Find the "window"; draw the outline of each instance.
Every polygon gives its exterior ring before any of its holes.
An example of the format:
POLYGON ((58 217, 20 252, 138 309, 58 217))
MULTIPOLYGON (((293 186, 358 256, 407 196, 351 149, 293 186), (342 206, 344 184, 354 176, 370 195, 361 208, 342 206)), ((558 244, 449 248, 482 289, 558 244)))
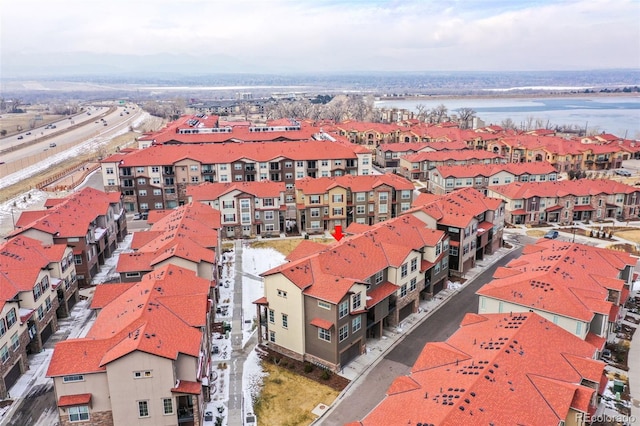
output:
POLYGON ((163 209, 163 203, 161 202, 157 202, 154 204, 154 208, 157 209, 163 209))
POLYGON ((278 296, 280 297, 287 298, 287 292, 279 289, 277 291, 278 296))
POLYGON ((434 270, 434 274, 438 274, 440 272, 441 268, 441 263, 439 262, 435 264, 434 270))
POLYGON ((339 329, 339 342, 341 342, 345 340, 348 336, 349 326, 350 325, 346 324, 339 329))
POLYGON ((63 376, 63 381, 64 383, 68 383, 84 381, 84 376, 82 375, 70 375, 66 376, 63 376))
POLYGON ((159 173, 159 168, 158 166, 155 166, 151 167, 152 174, 153 173, 159 173))
POLYGON ((444 257, 442 260, 442 269, 445 271, 448 266, 448 257, 444 257))
POLYGON ((163 411, 164 415, 168 415, 173 414, 173 402, 172 398, 163 398, 162 401, 163 407, 163 411))
POLYGON ((106 168, 106 174, 114 174, 114 169, 112 168, 106 168))
POLYGON ((332 213, 333 216, 342 216, 343 214, 343 208, 333 208, 332 213))
POLYGON ((7 344, 5 344, 0 350, 0 358, 2 363, 5 363, 9 358, 9 352, 7 344))
POLYGON ((149 417, 149 412, 148 401, 144 400, 146 401, 138 401, 138 405, 139 417, 149 417))
POLYGON ((362 321, 362 317, 360 316, 358 316, 352 320, 352 333, 354 333, 360 330, 361 328, 362 321))
POLYGON ((380 204, 379 207, 379 213, 384 214, 388 213, 388 205, 386 204, 380 204))
POLYGON ((348 314, 349 310, 349 306, 348 301, 345 300, 339 304, 338 312, 339 314, 339 318, 342 318, 348 314))
POLYGON ((44 306, 41 304, 37 309, 37 318, 38 320, 42 320, 44 317, 45 313, 44 306))
POLYGON ((321 160, 321 166, 327 167, 328 165, 328 160, 321 160))
POLYGON ((401 211, 404 212, 408 210, 409 210, 410 206, 410 203, 401 203, 401 211))
POLYGON ((449 253, 452 256, 458 256, 458 247, 452 246, 450 246, 449 253))
POLYGON ((417 278, 412 278, 410 281, 409 291, 413 291, 416 290, 417 286, 417 278))
POLYGON ((11 348, 14 352, 15 351, 18 349, 20 345, 18 333, 17 332, 13 334, 11 338, 11 348))
POLYGON ((383 281, 384 277, 384 270, 379 272, 374 275, 374 283, 377 284, 381 283, 383 281))
POLYGON ((417 270, 417 258, 414 258, 411 260, 411 264, 410 268, 411 272, 413 272, 417 270))
POLYGON ((52 306, 51 300, 49 296, 45 299, 46 312, 47 310, 47 312, 51 310, 52 306))
POLYGON ((352 310, 356 310, 360 308, 361 304, 361 293, 357 293, 352 296, 352 310))
POLYGON ((142 178, 141 178, 137 180, 138 185, 145 185, 146 183, 146 179, 142 178))
POLYGON ((407 276, 408 272, 408 267, 407 263, 404 263, 401 267, 401 277, 403 278, 407 276))
POLYGON ((276 335, 274 331, 270 331, 269 334, 269 341, 274 342, 275 344, 276 340, 276 335))
POLYGON ((284 328, 288 328, 288 315, 286 314, 282 314, 282 327, 284 328))
POLYGON ((265 211, 264 214, 264 219, 267 220, 273 220, 274 218, 274 212, 272 211, 265 211))
POLYGON ((313 217, 319 217, 320 215, 320 209, 318 208, 314 208, 310 209, 310 216, 313 217))
POLYGON ((335 203, 342 202, 343 200, 343 195, 341 194, 334 194, 332 197, 333 202, 335 203))
POLYGON ((89 411, 88 406, 74 406, 68 408, 69 416, 69 421, 72 422, 84 421, 89 420, 89 411))
POLYGON ((318 307, 320 307, 324 309, 330 310, 331 308, 331 304, 328 303, 323 301, 318 301, 318 307))
POLYGON ((363 205, 357 205, 356 208, 356 214, 365 214, 365 206, 363 205))
POLYGON ((271 323, 275 323, 275 314, 274 310, 270 309, 269 312, 269 322, 271 323))
POLYGON ((14 308, 9 311, 6 317, 7 324, 7 328, 10 329, 15 322, 16 324, 17 318, 15 308, 14 308))
POLYGON ((4 319, 0 319, 0 337, 2 336, 6 333, 7 329, 6 324, 4 319))
POLYGON ((148 378, 152 377, 152 372, 149 370, 145 370, 147 371, 134 371, 134 373, 133 374, 135 379, 144 378, 148 378))
POLYGON ((407 284, 403 284, 400 289, 400 297, 405 297, 407 294, 407 284))
POLYGON ((356 201, 360 202, 364 202, 366 199, 366 193, 364 192, 360 192, 356 193, 356 201))
POLYGON ((309 198, 309 203, 312 204, 320 204, 320 196, 318 195, 311 195, 309 198))
POLYGON ((331 340, 331 334, 330 330, 327 330, 322 328, 318 328, 318 338, 327 342, 330 342, 331 340))

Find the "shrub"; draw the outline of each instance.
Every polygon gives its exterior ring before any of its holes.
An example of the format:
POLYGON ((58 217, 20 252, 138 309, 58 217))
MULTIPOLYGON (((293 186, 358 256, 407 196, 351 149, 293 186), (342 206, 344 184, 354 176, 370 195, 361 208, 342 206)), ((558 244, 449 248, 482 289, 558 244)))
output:
POLYGON ((306 373, 310 373, 312 372, 314 368, 313 364, 309 363, 305 363, 304 368, 304 372, 306 373))
POLYGON ((330 371, 325 369, 322 374, 321 378, 324 380, 329 380, 331 376, 331 375, 330 371))

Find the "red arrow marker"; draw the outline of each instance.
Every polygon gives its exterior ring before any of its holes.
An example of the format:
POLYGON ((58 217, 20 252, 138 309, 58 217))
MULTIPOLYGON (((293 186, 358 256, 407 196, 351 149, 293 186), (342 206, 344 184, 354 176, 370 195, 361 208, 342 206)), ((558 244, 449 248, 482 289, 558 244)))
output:
POLYGON ((340 241, 344 235, 342 232, 342 228, 341 225, 336 225, 333 233, 332 234, 334 238, 338 241, 340 241))

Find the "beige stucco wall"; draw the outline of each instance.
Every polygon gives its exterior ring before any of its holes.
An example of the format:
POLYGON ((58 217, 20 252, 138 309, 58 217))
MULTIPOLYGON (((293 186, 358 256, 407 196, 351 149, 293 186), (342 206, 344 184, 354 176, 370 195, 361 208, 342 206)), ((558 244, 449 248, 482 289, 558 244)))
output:
POLYGON ((92 393, 90 411, 95 412, 107 411, 111 410, 111 402, 106 373, 102 372, 103 373, 84 374, 84 381, 64 383, 63 377, 54 377, 54 384, 57 398, 60 398, 61 396, 87 393, 92 393))
POLYGON ((276 344, 299 354, 304 354, 305 341, 304 334, 304 325, 305 321, 303 308, 304 304, 302 293, 300 289, 284 276, 280 274, 266 276, 264 282, 265 295, 269 303, 269 309, 274 310, 275 318, 275 322, 268 324, 269 331, 274 331, 276 334, 276 344), (288 327, 285 329, 282 325, 282 313, 288 315, 288 327), (278 295, 278 290, 286 292, 287 298, 278 295))
POLYGON ((508 302, 502 302, 496 299, 480 295, 478 312, 479 314, 490 313, 505 313, 528 312, 531 310, 541 316, 580 338, 583 339, 586 337, 588 331, 588 324, 584 322, 575 319, 553 314, 553 313, 526 306, 516 304, 508 302), (577 323, 582 322, 581 328, 581 332, 577 334, 577 323), (484 308, 483 305, 483 299, 484 301, 484 308))
MULTIPOLYGON (((170 389, 174 387, 176 383, 172 361, 168 359, 136 351, 108 364, 107 371, 113 414, 114 424, 131 425, 175 425, 177 421, 177 414, 169 415, 163 415, 162 398, 173 398, 170 389), (149 404, 149 417, 143 418, 138 417, 138 400, 147 400, 149 404), (133 371, 152 371, 152 377, 134 379, 133 371)), ((174 413, 176 412, 176 402, 174 397, 174 413)))

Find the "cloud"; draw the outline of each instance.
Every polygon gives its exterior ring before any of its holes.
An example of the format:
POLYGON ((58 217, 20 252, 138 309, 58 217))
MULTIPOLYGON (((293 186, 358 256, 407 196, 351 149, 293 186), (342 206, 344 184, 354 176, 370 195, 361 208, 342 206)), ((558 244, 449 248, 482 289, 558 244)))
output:
POLYGON ((431 70, 532 70, 553 69, 640 68, 640 3, 633 0, 571 0, 562 2, 497 0, 477 1, 416 1, 240 0, 188 0, 179 2, 164 0, 111 0, 107 2, 92 0, 4 0, 2 18, 2 63, 10 63, 17 58, 36 57, 43 53, 61 53, 141 56, 163 54, 209 57, 219 55, 254 68, 261 66, 271 70, 313 70, 318 69, 343 71, 390 70, 424 71, 431 70))

